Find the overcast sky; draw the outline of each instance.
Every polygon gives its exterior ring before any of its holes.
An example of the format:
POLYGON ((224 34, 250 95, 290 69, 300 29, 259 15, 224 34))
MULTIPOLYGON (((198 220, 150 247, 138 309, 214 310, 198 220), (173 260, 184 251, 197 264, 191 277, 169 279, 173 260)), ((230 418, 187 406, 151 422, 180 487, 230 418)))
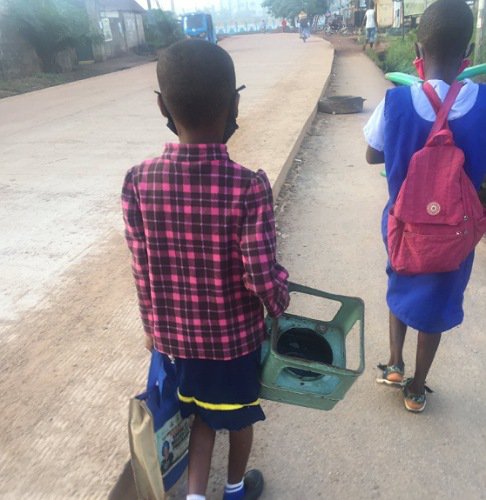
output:
MULTIPOLYGON (((219 7, 221 1, 217 0, 173 0, 176 12, 179 13, 185 11, 185 12, 194 11, 200 9, 204 9, 204 7, 213 5, 219 7)), ((163 10, 171 10, 171 0, 159 0, 160 5, 163 10)), ((147 0, 136 0, 142 7, 147 8, 147 0)), ((157 8, 156 0, 151 0, 152 4, 152 8, 157 8)))

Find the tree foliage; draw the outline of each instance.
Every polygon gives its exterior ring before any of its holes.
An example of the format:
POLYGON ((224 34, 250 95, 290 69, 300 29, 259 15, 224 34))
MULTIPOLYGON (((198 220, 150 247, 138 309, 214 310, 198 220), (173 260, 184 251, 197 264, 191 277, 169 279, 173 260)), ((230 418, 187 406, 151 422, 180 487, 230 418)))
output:
POLYGON ((87 12, 76 0, 8 0, 6 17, 11 24, 33 47, 41 60, 44 72, 57 72, 58 70, 55 60, 58 52, 68 47, 73 47, 77 42, 87 38, 94 38, 98 35, 91 34, 87 12))
POLYGON ((144 27, 146 42, 154 49, 166 47, 177 41, 182 39, 184 36, 182 29, 173 12, 155 9, 151 9, 146 12, 144 16, 144 27))
POLYGON ((276 18, 285 18, 293 20, 303 9, 307 13, 310 20, 315 16, 325 14, 329 7, 329 0, 263 0, 262 6, 267 8, 268 12, 276 18))

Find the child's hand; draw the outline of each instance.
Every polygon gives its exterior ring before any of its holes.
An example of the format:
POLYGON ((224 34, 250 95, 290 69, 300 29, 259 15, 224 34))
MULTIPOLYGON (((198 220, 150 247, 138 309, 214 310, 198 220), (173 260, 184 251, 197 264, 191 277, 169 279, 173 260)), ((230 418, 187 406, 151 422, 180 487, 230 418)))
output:
POLYGON ((154 345, 153 339, 152 335, 145 334, 145 348, 151 352, 152 352, 154 345))

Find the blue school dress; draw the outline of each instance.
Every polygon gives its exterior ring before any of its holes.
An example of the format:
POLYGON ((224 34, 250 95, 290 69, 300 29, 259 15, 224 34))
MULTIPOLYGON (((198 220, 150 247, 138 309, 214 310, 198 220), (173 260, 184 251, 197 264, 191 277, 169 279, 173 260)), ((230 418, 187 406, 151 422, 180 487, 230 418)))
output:
MULTIPOLYGON (((464 292, 470 277, 474 258, 473 251, 457 271, 413 276, 398 275, 387 265, 388 283, 387 302, 390 309, 402 322, 411 327, 426 333, 438 333, 448 330, 461 323, 464 315, 462 308, 464 292)), ((424 146, 433 123, 426 120, 417 113, 413 103, 410 87, 398 87, 387 92, 384 109, 384 144, 385 164, 389 194, 389 200, 383 212, 382 223, 382 234, 386 246, 388 212, 395 200, 406 175, 409 163, 413 154, 424 146)), ((465 170, 478 191, 486 174, 486 85, 480 85, 475 105, 466 114, 449 122, 456 144, 465 152, 465 170)))

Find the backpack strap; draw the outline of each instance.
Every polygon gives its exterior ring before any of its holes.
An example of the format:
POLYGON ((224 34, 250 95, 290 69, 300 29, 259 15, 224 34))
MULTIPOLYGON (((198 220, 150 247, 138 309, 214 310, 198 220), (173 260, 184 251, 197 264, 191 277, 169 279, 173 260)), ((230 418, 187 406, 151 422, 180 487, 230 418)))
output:
POLYGON ((422 87, 437 115, 436 119, 429 136, 430 137, 443 129, 448 129, 448 116, 451 109, 463 85, 463 84, 455 80, 450 87, 443 104, 431 84, 429 82, 425 82, 422 87))
POLYGON ((439 111, 442 106, 442 102, 435 90, 429 82, 428 81, 423 83, 422 89, 426 95, 429 100, 430 103, 436 114, 438 114, 439 111))

